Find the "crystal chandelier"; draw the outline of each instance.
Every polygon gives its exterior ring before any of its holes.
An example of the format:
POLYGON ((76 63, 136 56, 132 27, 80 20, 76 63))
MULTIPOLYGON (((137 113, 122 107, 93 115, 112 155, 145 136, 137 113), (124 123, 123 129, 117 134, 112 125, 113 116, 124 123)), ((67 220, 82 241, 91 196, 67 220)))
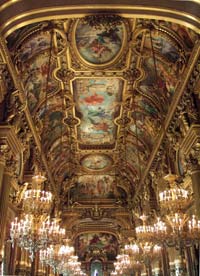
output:
POLYGON ((140 244, 134 243, 126 244, 124 247, 123 253, 117 256, 117 261, 114 265, 115 269, 116 270, 111 273, 112 276, 117 275, 124 275, 128 274, 128 275, 134 271, 141 271, 145 263, 149 263, 149 261, 158 257, 159 257, 162 249, 162 247, 156 244, 150 243, 151 242, 146 242, 144 243, 138 243, 140 244))
POLYGON ((185 189, 176 187, 175 180, 178 177, 175 175, 170 174, 164 177, 164 179, 168 181, 170 186, 170 188, 159 193, 159 197, 161 208, 166 212, 172 212, 177 213, 177 212, 185 210, 191 203, 191 198, 188 191, 185 189))
POLYGON ((60 269, 61 270, 59 272, 64 276, 72 275, 77 276, 75 275, 79 276, 78 275, 84 276, 85 274, 81 269, 81 264, 82 263, 78 262, 78 257, 74 255, 70 257, 67 262, 61 264, 60 269))
POLYGON ((129 244, 125 244, 125 247, 124 248, 126 253, 131 256, 135 256, 135 257, 140 255, 141 251, 139 246, 135 243, 131 243, 129 244))
POLYGON ((15 242, 19 247, 29 251, 31 259, 32 261, 35 254, 38 250, 46 248, 50 244, 55 244, 60 243, 65 236, 65 229, 60 228, 57 219, 50 220, 49 216, 47 216, 50 211, 52 204, 52 200, 53 198, 51 193, 41 189, 42 183, 47 179, 40 174, 33 176, 32 188, 24 192, 23 199, 23 207, 25 215, 21 219, 17 218, 11 223, 11 227, 10 231, 11 241, 14 245, 15 242))
POLYGON ((154 232, 154 227, 150 225, 145 225, 144 223, 144 225, 136 227, 135 229, 137 237, 138 240, 141 241, 150 241, 152 240, 155 233, 154 232))
POLYGON ((198 220, 195 216, 194 214, 191 219, 191 220, 188 221, 188 224, 189 236, 195 240, 199 240, 200 238, 200 220, 198 220))
POLYGON ((43 250, 40 250, 40 260, 43 264, 51 266, 53 268, 54 272, 55 273, 59 272, 62 265, 63 264, 67 262, 73 254, 74 252, 74 248, 68 245, 62 245, 56 244, 58 245, 52 245, 52 243, 49 247, 43 250))
POLYGON ((58 243, 64 238, 65 234, 65 229, 60 228, 60 227, 56 221, 50 221, 49 218, 41 223, 31 214, 27 214, 24 218, 20 219, 16 218, 11 224, 10 235, 12 244, 16 243, 20 247, 24 249, 29 251, 31 260, 33 260, 34 256, 37 251, 46 247, 51 243, 53 244, 58 243))
POLYGON ((143 223, 142 225, 136 227, 135 229, 137 237, 137 239, 140 243, 143 242, 152 242, 156 241, 158 242, 166 238, 168 234, 168 229, 165 222, 161 221, 161 219, 159 218, 157 218, 157 222, 156 223, 152 225, 148 225, 146 224, 147 216, 144 216, 144 215, 140 217, 142 219, 143 223))
POLYGON ((117 256, 117 262, 114 263, 115 271, 117 274, 115 275, 123 275, 126 270, 130 267, 130 258, 128 254, 123 253, 118 255, 117 256))
POLYGON ((43 264, 48 265, 53 269, 54 273, 58 273, 63 275, 63 276, 67 275, 76 276, 80 275, 81 276, 85 276, 85 274, 81 269, 81 264, 82 263, 78 262, 78 257, 74 255, 74 247, 68 245, 69 240, 65 240, 65 244, 61 245, 51 245, 47 248, 43 250, 40 250, 40 260, 43 264))
POLYGON ((39 216, 44 214, 48 214, 50 211, 52 204, 53 197, 51 192, 41 190, 42 183, 46 180, 46 178, 40 174, 39 174, 32 177, 32 189, 29 189, 24 192, 23 199, 23 208, 25 213, 31 214, 35 216, 39 216))

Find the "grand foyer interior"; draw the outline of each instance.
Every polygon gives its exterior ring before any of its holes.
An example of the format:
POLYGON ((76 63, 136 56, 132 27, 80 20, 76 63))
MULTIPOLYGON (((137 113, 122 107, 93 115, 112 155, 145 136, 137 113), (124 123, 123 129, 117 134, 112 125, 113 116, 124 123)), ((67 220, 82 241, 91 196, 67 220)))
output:
POLYGON ((199 275, 200 205, 200 68, 200 42, 199 38, 200 22, 200 6, 198 1, 144 1, 124 1, 123 5, 114 0, 102 1, 51 1, 0 0, 0 107, 0 230, 1 275, 86 275, 91 276, 130 275, 185 275, 194 276, 199 275))

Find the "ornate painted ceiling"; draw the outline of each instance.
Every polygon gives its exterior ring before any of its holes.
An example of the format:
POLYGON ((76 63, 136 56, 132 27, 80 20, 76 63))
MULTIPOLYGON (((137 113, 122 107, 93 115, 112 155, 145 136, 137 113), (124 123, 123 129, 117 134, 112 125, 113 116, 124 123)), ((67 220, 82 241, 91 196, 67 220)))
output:
MULTIPOLYGON (((18 28, 7 36, 7 43, 12 59, 25 92, 27 107, 30 113, 33 124, 42 146, 42 152, 48 167, 48 173, 51 177, 59 198, 58 204, 64 224, 74 239, 79 256, 82 261, 96 254, 112 262, 117 254, 120 231, 131 233, 134 223, 131 211, 133 202, 143 183, 163 137, 166 125, 177 104, 177 100, 183 80, 190 64, 190 60, 194 52, 195 42, 199 39, 197 33, 189 28, 173 22, 161 20, 125 17, 116 15, 97 14, 79 18, 57 19, 49 21, 40 21, 18 28)), ((36 156, 33 148, 29 158, 36 156)), ((30 170, 30 162, 27 162, 25 169, 30 170)))

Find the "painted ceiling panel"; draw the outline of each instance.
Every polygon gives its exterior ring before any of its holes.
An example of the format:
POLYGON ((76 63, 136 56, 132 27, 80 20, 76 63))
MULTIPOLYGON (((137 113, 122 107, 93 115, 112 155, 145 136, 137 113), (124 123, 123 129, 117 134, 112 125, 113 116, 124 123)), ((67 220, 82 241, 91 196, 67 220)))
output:
POLYGON ((92 64, 99 65, 107 63, 114 59, 120 54, 124 39, 125 35, 125 25, 121 22, 112 26, 112 28, 108 29, 104 25, 99 23, 99 25, 95 28, 91 26, 90 22, 82 20, 78 20, 77 23, 75 36, 76 44, 77 49, 82 58, 87 62, 92 64))
MULTIPOLYGON (((88 17, 53 21, 53 23, 41 22, 24 27, 16 31, 7 38, 14 61, 24 86, 29 108, 38 132, 41 136, 42 143, 54 175, 55 179, 64 179, 65 174, 81 178, 75 183, 89 183, 86 190, 92 188, 96 180, 102 180, 106 176, 112 177, 114 169, 119 172, 125 172, 130 180, 130 187, 135 186, 148 162, 150 156, 155 147, 165 119, 170 109, 180 81, 180 77, 187 66, 188 61, 197 36, 194 31, 174 23, 159 20, 122 18, 118 16, 108 16, 97 15, 88 17)), ((82 197, 88 197, 87 193, 83 192, 82 197)))
POLYGON ((74 100, 76 104, 76 116, 80 119, 80 124, 77 128, 77 135, 79 143, 84 144, 96 145, 101 144, 114 144, 116 140, 117 128, 118 128, 114 122, 114 119, 120 115, 120 104, 122 100, 123 86, 124 81, 118 78, 100 78, 96 79, 92 78, 88 78, 84 79, 78 79, 73 82, 73 88, 74 100))

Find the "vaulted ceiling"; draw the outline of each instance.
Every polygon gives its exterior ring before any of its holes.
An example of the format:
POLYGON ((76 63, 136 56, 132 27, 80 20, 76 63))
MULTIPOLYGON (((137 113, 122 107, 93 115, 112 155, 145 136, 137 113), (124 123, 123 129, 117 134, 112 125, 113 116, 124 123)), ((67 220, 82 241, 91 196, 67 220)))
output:
MULTIPOLYGON (((177 101, 191 57, 194 53, 195 42, 199 39, 196 26, 192 28, 188 27, 176 20, 145 16, 120 15, 102 12, 85 16, 70 15, 60 16, 54 11, 52 18, 35 18, 30 22, 35 13, 29 16, 28 23, 24 24, 16 17, 16 28, 12 22, 3 25, 8 48, 24 91, 28 109, 34 129, 41 143, 41 152, 59 200, 59 209, 62 213, 63 222, 76 240, 77 247, 82 250, 81 243, 84 239, 92 243, 96 239, 103 241, 105 251, 109 244, 113 245, 112 251, 106 251, 108 259, 113 260, 117 253, 117 240, 120 236, 119 229, 132 230, 133 224, 130 203, 137 193, 147 175, 164 134, 177 105, 177 101)), ((85 244, 84 251, 79 251, 80 260, 85 260, 87 254, 92 254, 93 248, 85 244)), ((31 148, 30 158, 36 157, 35 148, 31 148)), ((25 171, 30 169, 30 162, 26 163, 25 171)))

